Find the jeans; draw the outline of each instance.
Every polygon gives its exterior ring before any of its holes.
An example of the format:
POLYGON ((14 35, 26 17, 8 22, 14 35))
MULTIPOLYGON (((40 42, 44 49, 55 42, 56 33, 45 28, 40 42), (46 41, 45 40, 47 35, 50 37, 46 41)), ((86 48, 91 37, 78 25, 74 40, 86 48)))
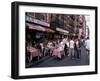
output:
POLYGON ((74 57, 74 48, 69 48, 69 54, 73 59, 74 57))
POLYGON ((80 48, 77 48, 75 56, 75 58, 79 60, 80 58, 81 52, 80 48))

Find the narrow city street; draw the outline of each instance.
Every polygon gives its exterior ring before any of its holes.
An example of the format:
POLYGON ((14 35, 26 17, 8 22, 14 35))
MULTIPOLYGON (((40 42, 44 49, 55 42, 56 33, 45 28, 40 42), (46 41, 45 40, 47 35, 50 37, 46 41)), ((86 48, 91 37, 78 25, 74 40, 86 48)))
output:
POLYGON ((84 15, 77 15, 67 14, 63 14, 57 13, 59 14, 51 13, 40 13, 28 12, 25 14, 26 32, 26 36, 25 43, 26 47, 25 54, 26 52, 25 67, 28 68, 46 67, 50 67, 67 66, 74 66, 89 65, 89 61, 90 59, 87 53, 86 52, 86 48, 88 52, 90 50, 89 33, 90 29, 89 28, 89 20, 90 16, 84 15), (76 54, 77 49, 79 52, 79 49, 81 49, 80 60, 77 53, 76 54), (66 56, 65 52, 70 53, 69 55, 67 54, 66 56), (74 57, 72 60, 72 54, 73 56, 74 57), (84 42, 85 48, 83 45, 84 42), (77 56, 77 60, 75 56, 77 56), (65 49, 69 48, 68 49, 68 50, 65 49), (81 44, 82 42, 82 46, 81 44))
POLYGON ((42 59, 35 63, 30 63, 32 64, 26 66, 29 68, 32 67, 30 68, 41 67, 51 67, 64 66, 76 66, 80 65, 78 66, 83 65, 89 65, 89 58, 87 54, 86 55, 86 51, 84 47, 82 45, 81 50, 81 56, 80 60, 73 59, 72 60, 70 56, 63 56, 62 59, 54 58, 56 57, 46 56, 42 58, 42 59))

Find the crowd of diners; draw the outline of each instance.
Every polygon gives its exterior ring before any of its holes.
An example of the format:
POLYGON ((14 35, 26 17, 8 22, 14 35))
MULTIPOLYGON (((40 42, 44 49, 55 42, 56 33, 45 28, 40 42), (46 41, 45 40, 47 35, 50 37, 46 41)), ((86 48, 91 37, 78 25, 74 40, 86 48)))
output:
POLYGON ((39 43, 36 42, 31 40, 26 40, 26 59, 27 59, 29 63, 33 61, 31 60, 35 57, 39 58, 38 59, 39 61, 39 59, 48 55, 52 57, 55 57, 55 59, 58 58, 56 59, 61 59, 64 57, 62 56, 67 56, 71 57, 71 59, 81 60, 81 46, 85 47, 88 55, 89 53, 89 48, 90 50, 89 45, 90 41, 89 43, 89 37, 86 39, 82 39, 84 38, 78 39, 77 35, 76 37, 72 36, 72 37, 65 36, 64 38, 60 39, 46 40, 45 42, 39 43))

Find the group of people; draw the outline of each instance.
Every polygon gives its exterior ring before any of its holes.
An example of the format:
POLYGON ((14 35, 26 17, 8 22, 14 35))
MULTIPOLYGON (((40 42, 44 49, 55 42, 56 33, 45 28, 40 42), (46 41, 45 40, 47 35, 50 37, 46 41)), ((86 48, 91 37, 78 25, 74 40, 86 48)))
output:
POLYGON ((72 58, 70 59, 75 59, 80 60, 81 50, 81 41, 77 38, 73 38, 73 37, 69 39, 65 38, 62 40, 62 42, 64 46, 65 55, 70 56, 72 58))
MULTIPOLYGON (((89 57, 90 49, 90 41, 88 36, 86 39, 78 39, 78 37, 74 38, 73 37, 69 39, 65 38, 62 40, 62 41, 64 45, 64 50, 66 55, 71 56, 72 59, 80 60, 81 58, 81 52, 82 48, 81 47, 85 48, 86 53, 89 57)), ((85 53, 85 52, 84 51, 84 53, 85 53)))
MULTIPOLYGON (((89 45, 89 37, 88 39, 84 41, 81 39, 76 38, 72 37, 70 39, 67 37, 62 38, 64 39, 50 40, 45 43, 38 43, 37 45, 35 42, 33 47, 36 47, 34 48, 39 49, 42 54, 42 56, 51 55, 51 56, 56 55, 52 53, 55 53, 53 51, 58 48, 62 50, 60 51, 65 54, 61 54, 65 56, 65 55, 71 57, 71 59, 73 59, 80 60, 81 58, 81 46, 85 46, 87 53, 88 55, 89 53, 89 48, 90 50, 89 45)), ((32 47, 32 44, 31 45, 32 47)), ((61 60, 61 57, 60 58, 61 60)))

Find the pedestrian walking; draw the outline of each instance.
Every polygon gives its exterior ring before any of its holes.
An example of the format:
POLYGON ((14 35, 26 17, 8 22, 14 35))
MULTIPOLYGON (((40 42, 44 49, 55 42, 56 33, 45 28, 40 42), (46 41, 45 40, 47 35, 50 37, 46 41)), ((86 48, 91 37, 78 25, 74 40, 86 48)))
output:
POLYGON ((89 55, 90 49, 90 41, 88 36, 85 42, 85 46, 87 54, 89 55))
POLYGON ((79 39, 76 39, 75 44, 75 48, 74 46, 75 52, 75 58, 76 60, 80 60, 81 52, 81 44, 79 39))
POLYGON ((68 53, 68 48, 67 44, 65 44, 64 49, 65 55, 69 54, 68 53))
POLYGON ((64 49, 65 55, 69 56, 68 55, 68 48, 69 46, 68 42, 68 38, 66 36, 63 40, 64 45, 64 49))
POLYGON ((74 58, 74 42, 72 38, 69 42, 69 57, 70 55, 73 60, 74 58))

